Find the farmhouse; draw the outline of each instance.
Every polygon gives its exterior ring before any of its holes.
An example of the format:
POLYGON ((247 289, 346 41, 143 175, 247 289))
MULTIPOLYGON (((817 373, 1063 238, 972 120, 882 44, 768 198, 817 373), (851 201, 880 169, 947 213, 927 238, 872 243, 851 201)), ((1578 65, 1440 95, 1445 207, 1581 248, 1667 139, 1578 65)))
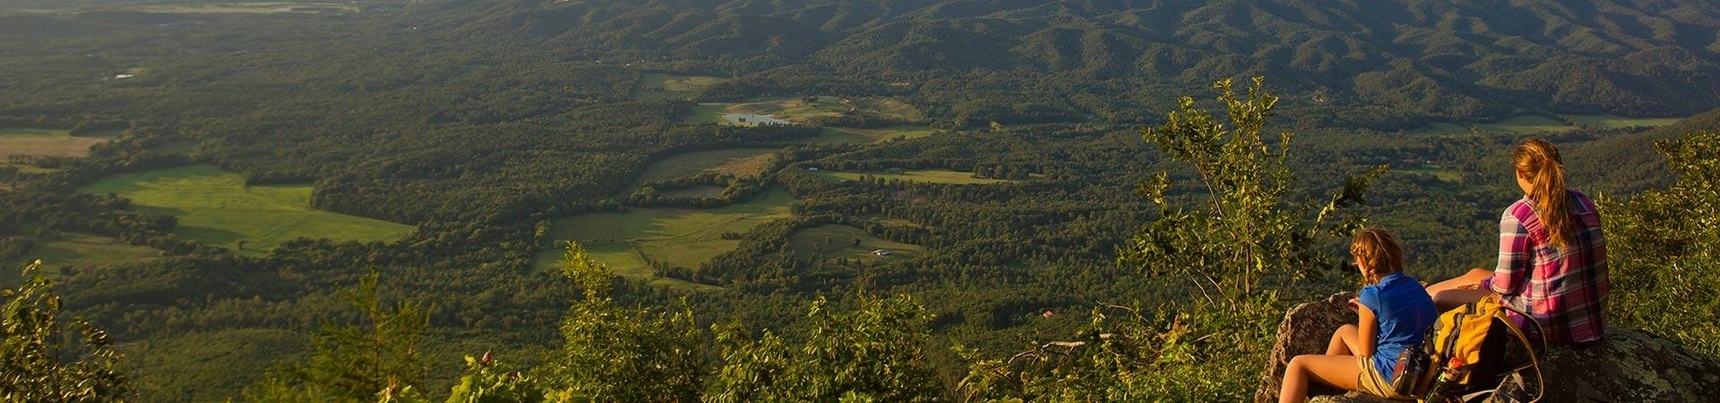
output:
POLYGON ((871 252, 874 256, 888 256, 892 254, 892 251, 885 249, 878 249, 871 252))

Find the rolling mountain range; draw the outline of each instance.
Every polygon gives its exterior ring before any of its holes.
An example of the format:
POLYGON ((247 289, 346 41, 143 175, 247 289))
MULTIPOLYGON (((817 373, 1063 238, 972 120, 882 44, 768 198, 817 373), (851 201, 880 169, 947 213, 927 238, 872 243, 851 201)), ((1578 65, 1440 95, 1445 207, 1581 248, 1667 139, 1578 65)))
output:
MULTIPOLYGON (((1713 80, 1720 75, 1720 4, 1702 2, 1583 0, 1557 2, 1492 0, 1434 1, 1077 1, 923 0, 872 1, 654 0, 647 1, 561 0, 557 1, 445 3, 416 9, 448 38, 500 38, 525 46, 559 48, 573 57, 682 61, 667 68, 744 77, 796 65, 795 74, 812 71, 917 84, 922 95, 937 99, 940 79, 985 81, 1006 72, 994 90, 1039 93, 1063 100, 1084 93, 1133 102, 1155 96, 1131 93, 1130 89, 1202 85, 1215 78, 1262 75, 1312 106, 1375 106, 1439 117, 1485 119, 1528 111, 1638 115, 1687 115, 1720 106, 1713 80), (1053 89, 1035 88, 1034 82, 1061 82, 1053 89)), ((1093 107, 1071 103, 1053 106, 1093 113, 1093 107)))

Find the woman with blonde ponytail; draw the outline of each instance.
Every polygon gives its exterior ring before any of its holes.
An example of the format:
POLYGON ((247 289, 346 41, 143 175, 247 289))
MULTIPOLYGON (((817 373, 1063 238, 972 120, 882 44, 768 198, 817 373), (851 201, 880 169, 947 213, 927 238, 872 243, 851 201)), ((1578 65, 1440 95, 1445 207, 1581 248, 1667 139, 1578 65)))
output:
POLYGON ((1462 276, 1428 286, 1427 291, 1441 311, 1472 302, 1489 293, 1499 294, 1503 303, 1528 313, 1541 324, 1549 341, 1564 343, 1582 343, 1600 339, 1605 333, 1605 306, 1610 287, 1606 257, 1606 247, 1597 208, 1588 196, 1566 187, 1564 170, 1558 151, 1552 144, 1540 139, 1529 139, 1513 147, 1512 158, 1516 180, 1525 195, 1505 210, 1500 219, 1500 244, 1497 267, 1493 270, 1474 269, 1462 276))

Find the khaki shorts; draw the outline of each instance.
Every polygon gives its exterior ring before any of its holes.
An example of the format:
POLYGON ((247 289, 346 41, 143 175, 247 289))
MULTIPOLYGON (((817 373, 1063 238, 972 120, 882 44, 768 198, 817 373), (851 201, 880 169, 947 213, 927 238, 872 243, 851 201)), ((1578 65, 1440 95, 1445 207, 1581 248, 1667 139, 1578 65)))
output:
POLYGON ((1398 394, 1393 389, 1391 383, 1385 381, 1383 377, 1376 369, 1372 362, 1371 357, 1363 356, 1358 356, 1358 364, 1360 368, 1357 385, 1359 391, 1371 395, 1397 400, 1405 400, 1412 399, 1398 394))

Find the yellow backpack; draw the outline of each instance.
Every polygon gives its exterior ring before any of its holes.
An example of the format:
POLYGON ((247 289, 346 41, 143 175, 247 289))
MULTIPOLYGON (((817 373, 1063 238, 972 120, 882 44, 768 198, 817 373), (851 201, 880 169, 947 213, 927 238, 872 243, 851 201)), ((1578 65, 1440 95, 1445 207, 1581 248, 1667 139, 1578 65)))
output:
MULTIPOLYGON (((1444 312, 1427 332, 1421 346, 1408 348, 1399 357, 1393 386, 1398 394, 1430 402, 1465 401, 1497 393, 1501 375, 1513 375, 1513 380, 1521 384, 1521 378, 1513 374, 1523 369, 1534 367, 1536 382, 1542 382, 1535 348, 1524 333, 1505 312, 1515 312, 1540 327, 1528 314, 1500 304, 1497 294, 1488 294, 1479 300, 1444 312), (1526 365, 1512 365, 1506 362, 1506 347, 1512 335, 1522 344, 1530 359, 1526 365)), ((1532 401, 1538 401, 1545 389, 1542 385, 1536 388, 1538 394, 1532 401)), ((1539 346, 1545 348, 1545 340, 1539 346)))

